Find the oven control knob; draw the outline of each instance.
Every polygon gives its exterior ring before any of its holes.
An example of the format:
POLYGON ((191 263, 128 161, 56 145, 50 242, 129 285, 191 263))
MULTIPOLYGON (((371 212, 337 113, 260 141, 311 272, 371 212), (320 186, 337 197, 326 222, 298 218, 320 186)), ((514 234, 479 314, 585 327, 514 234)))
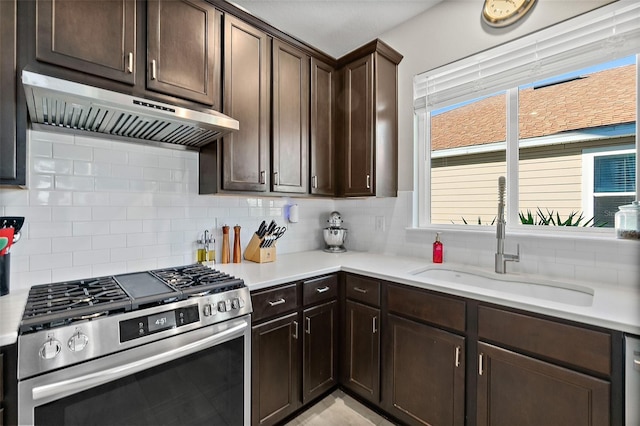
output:
POLYGON ((245 305, 244 300, 241 298, 234 298, 232 301, 232 308, 235 309, 240 309, 244 307, 245 305))
POLYGON ((221 312, 226 312, 228 310, 225 301, 221 301, 219 302, 218 303, 218 310, 221 312))
POLYGON ((51 359, 57 356, 60 352, 62 348, 61 343, 55 339, 51 338, 46 342, 44 343, 40 350, 40 356, 44 359, 51 359))
POLYGON ((203 313, 205 317, 208 316, 216 315, 217 314, 217 310, 214 305, 210 304, 205 304, 203 308, 203 313))
POLYGON ((72 336, 68 341, 68 346, 71 351, 76 352, 82 351, 87 345, 89 340, 86 335, 78 332, 72 336))

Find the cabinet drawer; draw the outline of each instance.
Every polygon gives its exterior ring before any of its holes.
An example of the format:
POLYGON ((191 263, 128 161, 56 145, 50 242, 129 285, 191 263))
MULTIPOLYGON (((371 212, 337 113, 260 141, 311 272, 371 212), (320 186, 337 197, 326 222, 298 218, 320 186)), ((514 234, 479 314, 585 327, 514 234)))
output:
POLYGON ((346 275, 346 294, 347 298, 363 302, 371 305, 378 306, 380 305, 380 283, 378 280, 351 275, 346 275))
POLYGON ((303 282, 303 302, 305 306, 322 301, 329 300, 337 297, 338 280, 336 274, 326 276, 308 280, 303 282))
POLYGON ((478 330, 480 339, 486 339, 528 352, 586 369, 609 376, 611 372, 611 336, 605 333, 516 313, 501 310, 484 306, 480 306, 478 310, 478 330))
POLYGON ((297 284, 291 284, 285 286, 256 292, 251 294, 253 311, 253 322, 297 309, 299 304, 297 296, 297 284))
POLYGON ((394 312, 403 316, 413 318, 459 331, 464 332, 465 328, 465 311, 466 307, 464 301, 433 294, 423 291, 406 287, 393 285, 388 285, 388 308, 390 312, 394 312))

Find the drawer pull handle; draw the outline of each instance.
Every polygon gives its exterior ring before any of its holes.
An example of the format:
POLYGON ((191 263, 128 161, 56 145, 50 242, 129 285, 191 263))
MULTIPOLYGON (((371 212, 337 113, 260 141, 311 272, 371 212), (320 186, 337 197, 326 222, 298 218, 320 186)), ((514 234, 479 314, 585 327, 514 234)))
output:
POLYGON ((298 338, 298 322, 293 320, 294 330, 293 338, 297 340, 298 338))
POLYGON ((312 176, 312 181, 313 183, 312 187, 315 189, 319 188, 318 187, 318 180, 317 175, 313 175, 315 176, 312 176))
POLYGON ((329 290, 329 287, 327 286, 319 288, 316 289, 317 294, 318 293, 323 293, 329 290))
POLYGON ((151 79, 154 80, 157 78, 156 73, 156 61, 154 58, 151 63, 151 79))
POLYGON ((640 360, 638 359, 634 359, 634 361, 633 361, 635 365, 640 366, 640 360))
POLYGON ((483 355, 481 352, 479 355, 479 361, 478 372, 481 377, 483 374, 483 355))
POLYGON ((128 73, 132 73, 133 71, 133 52, 129 52, 128 57, 127 71, 128 73))
POLYGON ((353 290, 360 293, 365 294, 369 292, 367 291, 369 290, 358 287, 354 287, 353 290))
POLYGON ((259 183, 261 184, 265 184, 265 179, 266 173, 263 169, 263 171, 260 171, 259 183))
POLYGON ((369 174, 367 174, 366 177, 366 188, 369 189, 371 188, 371 179, 369 174))
POLYGON ((377 316, 374 316, 372 319, 372 333, 375 334, 377 333, 377 316))
POLYGON ((306 317, 306 324, 307 322, 306 332, 307 334, 311 334, 311 321, 310 317, 306 317))
POLYGON ((283 304, 286 302, 284 298, 280 298, 280 299, 273 301, 268 301, 268 304, 272 307, 282 304, 283 304))
POLYGON ((455 367, 459 367, 460 365, 460 361, 461 347, 459 346, 458 345, 455 349, 455 367))

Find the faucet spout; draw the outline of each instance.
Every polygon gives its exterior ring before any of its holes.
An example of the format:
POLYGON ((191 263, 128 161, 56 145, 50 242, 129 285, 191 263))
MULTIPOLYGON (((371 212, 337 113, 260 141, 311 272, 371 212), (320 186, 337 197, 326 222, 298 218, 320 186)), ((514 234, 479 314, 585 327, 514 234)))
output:
POLYGON ((508 261, 519 262, 519 243, 517 246, 517 254, 504 254, 504 244, 506 236, 505 225, 506 227, 506 222, 504 218, 504 197, 506 186, 506 180, 504 176, 500 176, 498 180, 499 197, 498 204, 498 214, 496 228, 497 247, 495 255, 495 272, 502 274, 506 273, 506 262, 508 261))

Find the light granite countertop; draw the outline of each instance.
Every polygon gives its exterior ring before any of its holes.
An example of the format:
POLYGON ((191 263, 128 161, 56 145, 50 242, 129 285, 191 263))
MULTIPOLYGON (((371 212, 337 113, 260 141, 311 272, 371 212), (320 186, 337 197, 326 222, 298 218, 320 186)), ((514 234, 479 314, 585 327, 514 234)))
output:
MULTIPOLYGON (((488 277, 518 281, 531 279, 547 284, 555 284, 541 277, 530 277, 516 274, 498 275, 490 271, 482 271, 450 263, 435 265, 424 259, 355 252, 333 254, 320 251, 310 251, 277 256, 276 262, 260 264, 244 261, 238 264, 216 264, 215 268, 244 280, 251 291, 338 271, 351 272, 385 280, 529 311, 630 333, 640 335, 640 288, 562 281, 561 286, 593 292, 593 302, 587 306, 571 302, 565 303, 470 285, 452 284, 441 280, 414 275, 416 271, 427 268, 443 268, 483 274, 488 277)), ((0 297, 0 346, 11 344, 16 341, 18 328, 27 294, 25 289, 0 297)))

